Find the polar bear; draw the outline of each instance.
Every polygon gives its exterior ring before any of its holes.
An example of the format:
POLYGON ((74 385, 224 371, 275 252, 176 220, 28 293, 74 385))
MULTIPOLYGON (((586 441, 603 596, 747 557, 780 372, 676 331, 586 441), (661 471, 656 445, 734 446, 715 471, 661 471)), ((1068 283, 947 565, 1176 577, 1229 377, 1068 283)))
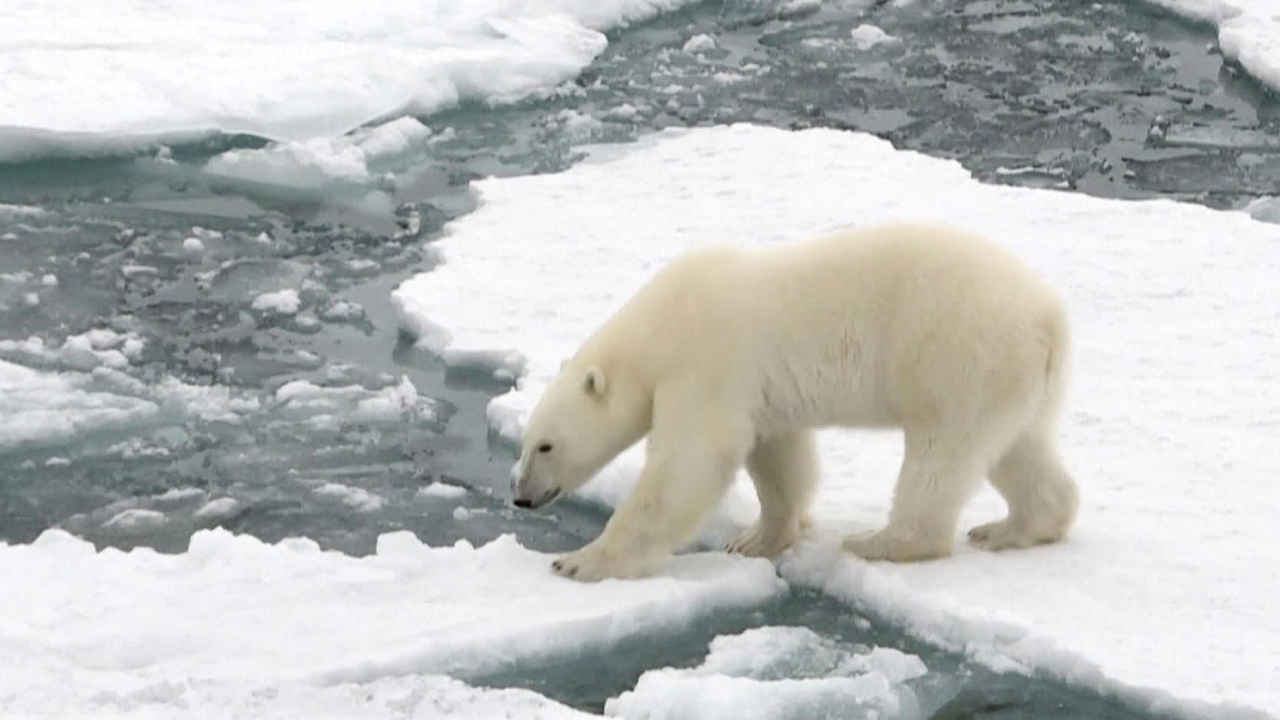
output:
POLYGON ((1054 430, 1068 379, 1070 332, 1065 306, 1056 293, 1009 252, 975 234, 941 225, 905 223, 837 231, 810 240, 750 249, 710 246, 690 251, 657 272, 568 358, 529 416, 512 476, 515 506, 536 509, 582 486, 617 455, 647 435, 645 463, 633 489, 594 541, 555 560, 554 572, 583 581, 649 575, 660 560, 689 542, 745 464, 759 499, 760 517, 726 548, 750 556, 776 557, 806 533, 819 470, 814 431, 824 427, 901 429, 905 453, 884 528, 844 538, 843 548, 867 560, 914 561, 950 555, 960 510, 986 475, 1009 506, 1006 518, 971 529, 970 542, 991 551, 1062 540, 1077 515, 1078 490, 1059 453, 1054 430))

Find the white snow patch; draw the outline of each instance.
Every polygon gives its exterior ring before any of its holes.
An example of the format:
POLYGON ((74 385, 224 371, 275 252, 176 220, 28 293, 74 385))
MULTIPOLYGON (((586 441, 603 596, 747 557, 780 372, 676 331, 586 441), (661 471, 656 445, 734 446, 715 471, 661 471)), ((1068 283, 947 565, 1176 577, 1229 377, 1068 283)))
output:
MULTIPOLYGON (((446 262, 403 283, 392 295, 403 326, 449 362, 485 356, 520 376, 515 388, 489 403, 489 421, 506 438, 517 440, 524 420, 563 359, 664 263, 685 249, 716 240, 746 245, 793 240, 840 226, 909 219, 946 221, 988 234, 1017 253, 1066 295, 1076 332, 1075 379, 1062 429, 1064 451, 1085 495, 1079 521, 1066 543, 997 555, 971 550, 960 532, 1005 514, 1002 500, 986 486, 962 515, 957 554, 938 563, 866 564, 828 546, 838 534, 883 524, 901 456, 900 434, 828 430, 819 435, 825 478, 815 503, 820 538, 783 567, 790 576, 904 621, 914 632, 987 657, 1003 656, 1091 681, 1153 687, 1189 702, 1240 703, 1280 714, 1280 614, 1265 612, 1280 595, 1280 565, 1270 561, 1277 539, 1275 508, 1280 506, 1280 456, 1273 451, 1280 417, 1280 348, 1275 331, 1280 303, 1280 229, 1245 215, 1176 202, 1107 200, 1050 190, 983 185, 956 163, 905 151, 867 134, 818 129, 798 132, 738 125, 658 134, 629 148, 607 148, 563 173, 478 181, 480 209, 453 222, 435 246, 446 262)), ((606 467, 580 494, 614 506, 626 495, 643 461, 643 441, 606 467)), ((757 506, 746 477, 742 477, 702 537, 717 542, 754 517, 757 506)))
POLYGON ((486 0, 482 2, 377 0, 361 3, 267 0, 251 3, 192 3, 185 0, 96 0, 90 6, 76 0, 6 0, 0 12, 0 36, 6 39, 6 52, 0 55, 0 161, 49 152, 118 152, 154 143, 196 139, 213 131, 250 133, 273 140, 301 142, 340 135, 367 122, 403 115, 427 115, 468 99, 502 104, 566 81, 590 63, 608 45, 603 31, 687 5, 694 0, 486 0))
POLYGON ((299 293, 296 289, 289 288, 273 292, 263 293, 256 296, 251 305, 252 309, 263 312, 287 315, 293 315, 299 311, 302 303, 299 293))
POLYGON ((1252 76, 1274 89, 1280 90, 1280 7, 1275 0, 1143 0, 1195 20, 1210 22, 1218 28, 1218 42, 1225 57, 1236 61, 1252 76))

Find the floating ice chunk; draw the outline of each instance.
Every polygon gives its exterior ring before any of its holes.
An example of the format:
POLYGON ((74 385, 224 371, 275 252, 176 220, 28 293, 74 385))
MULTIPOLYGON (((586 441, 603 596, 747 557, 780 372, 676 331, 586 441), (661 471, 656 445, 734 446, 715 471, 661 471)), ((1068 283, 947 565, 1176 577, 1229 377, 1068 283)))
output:
POLYGON ((357 303, 344 300, 338 300, 322 310, 319 316, 322 319, 330 321, 338 321, 362 316, 365 312, 363 307, 357 303))
POLYGON ((149 530, 167 523, 167 519, 164 513, 155 510, 139 508, 132 508, 120 512, 112 517, 104 524, 104 528, 131 532, 149 530))
POLYGON ((50 349, 42 338, 33 336, 21 341, 0 340, 0 352, 7 353, 72 369, 86 371, 99 367, 118 368, 126 367, 131 359, 135 359, 141 352, 145 342, 134 333, 119 333, 108 328, 97 328, 78 335, 68 336, 57 349, 50 349))
POLYGON ((15 216, 33 216, 42 214, 45 212, 42 208, 35 206, 8 204, 0 203, 0 216, 6 215, 15 216))
POLYGON ((334 413, 343 413, 343 417, 351 421, 381 423, 398 423, 408 418, 424 420, 435 418, 435 406, 431 399, 420 395, 408 377, 403 375, 397 383, 373 391, 356 384, 332 386, 321 386, 306 380, 290 381, 276 390, 275 397, 289 411, 310 411, 338 420, 334 413))
POLYGON ((319 486, 314 491, 317 495, 335 498, 347 505, 362 512, 371 512, 380 509, 385 503, 385 498, 362 488, 331 482, 319 486))
POLYGON ((466 495, 467 490, 460 486, 437 481, 425 487, 419 489, 417 495, 421 497, 443 499, 458 499, 466 495))
POLYGON ((379 391, 376 395, 362 399, 357 403, 352 418, 359 420, 370 420, 393 421, 402 417, 403 413, 416 407, 419 399, 417 389, 407 377, 402 377, 398 384, 379 391))
POLYGON ((226 518, 234 514, 239 508, 239 503, 235 498, 223 497, 211 500, 199 508, 194 514, 195 518, 206 519, 219 519, 226 518))
POLYGON ((179 502, 203 496, 205 491, 195 487, 185 487, 183 488, 172 488, 161 493, 152 496, 157 502, 179 502))
POLYGON ((1280 224, 1280 196, 1269 196, 1253 199, 1243 210, 1255 219, 1264 222, 1280 224))
POLYGON ((297 313, 301 307, 301 299, 297 290, 293 289, 284 289, 279 291, 263 293, 255 297, 251 305, 252 309, 264 312, 285 315, 291 315, 297 313))
POLYGON ((0 452, 23 446, 43 446, 60 444, 84 433, 135 427, 155 416, 159 410, 158 404, 146 399, 84 389, 90 384, 88 377, 73 375, 58 375, 41 372, 0 360, 0 452))
POLYGON ((41 280, 42 284, 47 287, 55 287, 59 284, 57 276, 53 274, 44 274, 41 280))
MULTIPOLYGON (((1088 497, 1068 543, 994 555, 966 547, 963 530, 1004 516, 1004 503, 984 486, 961 516, 956 555, 942 562, 899 565, 860 563, 820 543, 798 549, 784 576, 862 604, 926 637, 992 662, 1058 672, 1113 691, 1120 684, 1167 690, 1187 702, 1229 702, 1280 714, 1274 647, 1280 647, 1280 616, 1257 612, 1280 596, 1280 565, 1267 562, 1275 542, 1273 497, 1280 468, 1274 437, 1280 422, 1280 346, 1275 343, 1280 231, 1241 212, 1216 211, 1190 203, 1107 200, 1056 191, 979 183, 960 164, 904 151, 868 134, 820 129, 797 131, 737 125, 658 133, 625 148, 603 149, 561 174, 478 180, 479 208, 452 222, 434 245, 444 262, 400 285, 392 295, 403 327, 446 358, 488 353, 509 358, 518 382, 488 405, 488 420, 505 438, 516 441, 531 409, 566 357, 664 263, 686 249, 717 240, 747 247, 796 239, 838 227, 907 219, 944 221, 988 234, 1018 254, 1063 293, 1073 314, 1077 353, 1072 395, 1061 433, 1065 453, 1088 497)), ((818 434, 825 478, 815 501, 815 522, 822 538, 883 524, 901 457, 901 433, 828 431, 818 434)), ((609 464, 579 495, 613 507, 625 498, 644 462, 644 441, 609 464)), ((748 479, 741 475, 700 540, 716 543, 755 518, 757 505, 748 479)))
POLYGON ((914 718, 920 709, 914 692, 902 683, 924 675, 927 669, 919 658, 890 648, 875 648, 866 653, 838 649, 809 629, 801 627, 761 627, 733 636, 719 636, 712 642, 709 655, 700 666, 689 669, 666 668, 644 672, 634 689, 606 702, 606 715, 649 720, 708 719, 775 719, 848 716, 855 707, 860 715, 914 718))
POLYGON ((204 242, 195 236, 184 239, 182 246, 184 251, 193 254, 197 254, 202 253, 205 249, 204 242))
POLYGON ((877 26, 866 24, 861 24, 850 31, 851 38, 857 48, 861 50, 867 50, 878 45, 899 42, 898 38, 890 35, 877 26))
POLYGON ((709 34, 701 33, 690 37, 683 46, 683 52, 696 53, 716 48, 716 42, 709 34))

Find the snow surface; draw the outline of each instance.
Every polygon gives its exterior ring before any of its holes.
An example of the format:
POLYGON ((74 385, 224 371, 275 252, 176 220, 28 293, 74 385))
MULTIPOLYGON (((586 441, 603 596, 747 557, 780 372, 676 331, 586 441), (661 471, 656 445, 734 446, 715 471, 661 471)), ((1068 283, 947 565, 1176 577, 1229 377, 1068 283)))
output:
POLYGON ((1218 42, 1225 56, 1240 63, 1243 68, 1262 83, 1276 89, 1280 89, 1280 3, 1275 0, 1144 0, 1189 18, 1212 23, 1218 28, 1218 42))
POLYGON ((0 57, 0 161, 53 151, 118 151, 161 140, 191 139, 213 132, 248 133, 275 140, 303 141, 339 135, 368 122, 406 114, 426 115, 468 99, 499 103, 566 81, 590 63, 608 44, 603 32, 689 4, 692 0, 375 0, 353 3, 340 0, 266 0, 250 3, 194 3, 187 0, 96 0, 88 5, 77 0, 6 0, 0 8, 0 37, 6 38, 0 57))
POLYGON ((30 545, 0 546, 0 673, 0 709, 6 718, 430 717, 588 717, 528 692, 476 690, 437 674, 474 675, 612 646, 619 639, 640 633, 674 632, 710 614, 769 601, 785 589, 768 562, 707 553, 670 560, 662 576, 638 582, 609 582, 588 586, 559 578, 548 571, 550 556, 524 549, 509 534, 477 549, 463 540, 450 547, 428 547, 407 531, 381 535, 374 555, 363 558, 322 551, 309 539, 287 539, 273 545, 218 529, 196 532, 186 554, 160 554, 148 549, 94 551, 92 544, 51 529, 30 545))
MULTIPOLYGON (((1192 204, 1106 200, 1055 191, 980 184, 956 163, 902 151, 870 135, 829 130, 789 131, 740 125, 688 131, 666 131, 634 146, 595 148, 592 157, 565 172, 476 182, 480 209, 451 223, 435 247, 443 264, 404 282, 391 296, 403 326, 449 362, 477 364, 521 377, 516 388, 490 402, 489 422, 512 441, 562 359, 661 265, 686 248, 712 241, 746 245, 791 240, 840 226, 898 219, 937 219, 985 232, 1011 248, 1064 292, 1072 310, 1076 332, 1075 380, 1062 432, 1066 456, 1082 487, 1084 507, 1065 544, 991 555, 964 546, 951 559, 911 565, 868 564, 835 550, 838 534, 883 523, 901 454, 900 434, 827 430, 820 436, 825 478, 815 506, 821 536, 780 563, 784 578, 865 605, 925 638, 961 650, 1004 671, 1041 668, 1115 692, 1136 692, 1143 702, 1204 709, 1203 703, 1239 704, 1280 715, 1280 614, 1280 563, 1274 562, 1280 467, 1275 444, 1280 425, 1280 284, 1280 227, 1192 204)), ((580 495, 611 506, 623 499, 641 465, 643 442, 610 464, 580 495)), ((755 499, 744 476, 716 515, 722 525, 740 526, 754 519, 755 499)), ((1005 513, 999 495, 985 487, 965 511, 959 532, 1005 513)))

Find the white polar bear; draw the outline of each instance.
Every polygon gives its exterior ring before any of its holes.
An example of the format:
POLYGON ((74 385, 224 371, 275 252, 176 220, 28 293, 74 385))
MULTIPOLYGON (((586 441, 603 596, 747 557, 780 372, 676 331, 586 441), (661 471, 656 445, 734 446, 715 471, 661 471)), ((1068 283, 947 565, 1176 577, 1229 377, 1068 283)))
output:
POLYGON ((902 429, 904 454, 887 525, 878 531, 845 538, 843 547, 862 558, 909 561, 950 555, 960 510, 986 475, 1009 505, 1006 519, 971 529, 970 541, 992 551, 1061 540, 1076 516, 1078 489, 1059 456, 1054 429, 1067 382, 1070 335, 1067 315, 1059 297, 1012 254, 974 235, 937 225, 903 224, 833 233, 810 241, 749 250, 711 247, 693 250, 665 266, 584 343, 540 398, 525 428, 520 457, 513 468, 514 505, 534 509, 580 487, 621 452, 648 435, 645 465, 629 498, 614 512, 598 539, 552 563, 556 573, 584 581, 649 574, 659 560, 689 542, 745 463, 759 497, 760 517, 727 548, 745 555, 775 557, 805 533, 819 471, 814 432, 823 426, 902 429))

